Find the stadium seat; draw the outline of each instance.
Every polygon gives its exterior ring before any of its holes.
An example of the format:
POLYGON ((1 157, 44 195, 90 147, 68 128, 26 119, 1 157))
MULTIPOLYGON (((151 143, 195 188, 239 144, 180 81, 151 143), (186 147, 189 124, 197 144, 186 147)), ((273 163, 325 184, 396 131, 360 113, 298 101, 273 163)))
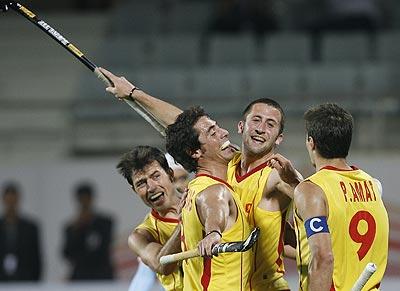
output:
POLYGON ((114 35, 118 35, 125 36, 130 34, 137 35, 159 34, 162 29, 163 19, 164 15, 162 12, 159 1, 149 0, 147 1, 125 1, 116 6, 113 12, 111 13, 110 30, 114 35))
POLYGON ((241 35, 237 36, 221 35, 214 35, 210 37, 208 50, 209 62, 212 65, 222 65, 237 66, 250 65, 255 62, 256 58, 257 50, 255 42, 251 35, 241 35))
POLYGON ((400 85, 399 81, 400 75, 400 71, 397 66, 393 65, 385 64, 367 64, 361 67, 362 87, 362 91, 363 95, 367 100, 372 98, 377 100, 383 97, 391 97, 398 96, 400 91, 400 85))
POLYGON ((249 87, 248 94, 252 99, 260 98, 262 97, 282 99, 294 99, 300 95, 301 95, 300 70, 295 66, 276 66, 251 67, 247 70, 248 74, 249 87))
POLYGON ((196 2, 192 1, 182 2, 182 1, 177 5, 173 5, 167 12, 167 19, 165 23, 167 30, 170 34, 186 34, 190 33, 196 36, 198 36, 206 30, 211 14, 213 11, 213 6, 212 2, 208 1, 200 1, 196 2))
POLYGON ((394 31, 390 32, 385 32, 377 34, 377 61, 389 63, 396 62, 400 62, 400 31, 394 31))
POLYGON ((360 77, 357 67, 349 65, 332 65, 316 65, 308 67, 305 71, 306 81, 306 91, 309 99, 319 103, 322 102, 337 102, 345 106, 351 106, 357 102, 358 95, 360 94, 360 77))
POLYGON ((188 89, 188 98, 184 100, 186 107, 193 105, 202 105, 209 112, 216 115, 234 114, 240 112, 242 99, 246 93, 246 85, 244 73, 239 70, 228 68, 219 68, 207 67, 209 68, 195 69, 191 75, 190 87, 188 89))
POLYGON ((299 64, 300 65, 308 63, 310 61, 311 53, 311 41, 309 37, 305 34, 283 33, 275 34, 264 37, 262 53, 261 59, 269 63, 299 64))
POLYGON ((152 46, 149 47, 149 43, 147 38, 139 36, 134 37, 130 36, 125 37, 115 37, 105 40, 98 52, 96 59, 101 65, 105 67, 112 66, 125 67, 129 68, 141 66, 149 64, 151 59, 152 51, 152 46))
POLYGON ((174 67, 192 67, 199 64, 200 60, 200 38, 192 34, 190 35, 177 35, 159 36, 151 39, 152 51, 152 56, 150 59, 150 64, 161 67, 165 66, 174 67))
POLYGON ((337 62, 350 63, 360 63, 365 62, 369 60, 371 55, 370 50, 370 41, 367 34, 361 33, 356 33, 338 34, 328 33, 323 35, 321 48, 322 58, 322 62, 332 62, 339 63, 337 62))

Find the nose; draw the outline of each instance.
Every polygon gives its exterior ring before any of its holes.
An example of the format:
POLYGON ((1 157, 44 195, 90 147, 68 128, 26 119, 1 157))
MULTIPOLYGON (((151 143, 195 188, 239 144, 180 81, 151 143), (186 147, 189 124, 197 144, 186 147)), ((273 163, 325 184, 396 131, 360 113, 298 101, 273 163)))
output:
POLYGON ((148 179, 147 184, 147 188, 148 192, 153 193, 154 193, 154 192, 157 188, 157 183, 151 179, 148 179))
POLYGON ((258 134, 262 134, 266 132, 266 123, 262 122, 261 121, 255 129, 256 133, 258 134))
POLYGON ((229 136, 229 131, 223 128, 220 128, 220 134, 221 138, 225 138, 229 136))

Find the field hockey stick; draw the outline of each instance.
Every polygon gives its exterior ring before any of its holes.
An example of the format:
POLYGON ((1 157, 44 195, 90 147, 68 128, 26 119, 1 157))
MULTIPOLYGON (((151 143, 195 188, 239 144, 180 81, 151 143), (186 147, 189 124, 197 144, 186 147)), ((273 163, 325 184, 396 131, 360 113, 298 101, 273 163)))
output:
MULTIPOLYGON (((244 252, 250 249, 254 244, 257 240, 259 236, 260 229, 258 227, 252 230, 246 240, 237 242, 230 242, 218 244, 214 246, 212 250, 212 254, 216 256, 221 253, 236 252, 244 252)), ((160 264, 164 265, 167 264, 173 263, 187 259, 198 257, 200 256, 198 248, 186 251, 180 253, 163 256, 160 259, 160 264)))
POLYGON ((358 279, 355 283, 351 290, 352 291, 361 291, 364 286, 365 286, 367 282, 370 278, 375 272, 377 270, 377 266, 373 263, 368 263, 363 271, 360 275, 358 279))
MULTIPOLYGON (((31 11, 19 3, 12 1, 0 1, 0 9, 4 12, 8 11, 11 8, 27 19, 38 27, 74 56, 97 76, 101 80, 109 87, 113 85, 111 81, 99 71, 98 67, 85 56, 75 45, 70 42, 61 34, 46 22, 40 19, 31 11)), ((165 127, 162 122, 161 122, 149 112, 139 103, 133 99, 123 99, 130 106, 142 117, 148 122, 163 136, 165 136, 165 127)))

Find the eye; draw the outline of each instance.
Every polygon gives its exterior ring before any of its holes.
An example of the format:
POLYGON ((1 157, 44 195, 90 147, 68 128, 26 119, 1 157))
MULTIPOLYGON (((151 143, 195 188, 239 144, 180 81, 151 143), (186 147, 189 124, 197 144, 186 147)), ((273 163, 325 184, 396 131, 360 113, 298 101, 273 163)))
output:
POLYGON ((139 181, 141 182, 137 182, 135 185, 135 187, 139 189, 143 187, 144 185, 145 187, 145 182, 143 181, 139 181))

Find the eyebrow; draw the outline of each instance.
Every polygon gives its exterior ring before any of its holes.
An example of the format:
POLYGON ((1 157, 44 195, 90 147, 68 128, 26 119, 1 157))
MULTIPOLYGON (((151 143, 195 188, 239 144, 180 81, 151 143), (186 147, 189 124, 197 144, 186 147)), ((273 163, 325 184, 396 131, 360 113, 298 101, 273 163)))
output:
POLYGON ((213 129, 216 127, 216 123, 214 123, 214 124, 210 126, 207 130, 207 134, 208 133, 213 129))
POLYGON ((135 186, 141 183, 146 181, 148 179, 145 178, 141 178, 143 179, 140 179, 136 181, 134 181, 134 184, 135 186))
MULTIPOLYGON (((270 121, 275 122, 273 123, 277 123, 280 122, 272 118, 267 118, 267 122, 270 121)), ((263 119, 262 118, 262 116, 258 114, 256 115, 255 115, 251 118, 255 118, 255 117, 263 119)))

